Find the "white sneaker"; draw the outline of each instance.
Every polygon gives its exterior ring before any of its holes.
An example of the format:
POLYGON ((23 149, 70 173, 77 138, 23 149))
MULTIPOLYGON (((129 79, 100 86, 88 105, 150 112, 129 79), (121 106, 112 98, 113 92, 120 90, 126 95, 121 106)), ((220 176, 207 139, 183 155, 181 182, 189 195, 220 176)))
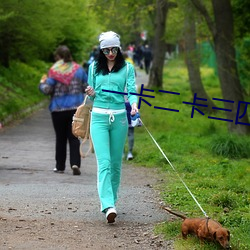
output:
POLYGON ((127 160, 132 160, 133 158, 133 154, 130 152, 128 152, 127 156, 127 160))
POLYGON ((117 217, 117 213, 116 209, 111 207, 112 208, 108 208, 106 212, 106 216, 108 223, 114 223, 115 221, 116 215, 117 217))

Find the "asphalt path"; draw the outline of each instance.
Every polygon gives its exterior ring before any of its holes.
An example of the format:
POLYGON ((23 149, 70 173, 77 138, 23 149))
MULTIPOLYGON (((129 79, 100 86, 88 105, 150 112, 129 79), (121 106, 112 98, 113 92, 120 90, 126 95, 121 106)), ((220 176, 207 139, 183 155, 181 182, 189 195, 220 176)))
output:
MULTIPOLYGON (((73 176, 69 164, 68 159, 65 174, 57 174, 52 171, 55 166, 54 154, 55 140, 50 115, 46 107, 44 108, 12 127, 4 129, 0 134, 0 185, 1 209, 3 213, 11 208, 19 207, 18 212, 21 212, 23 216, 40 216, 35 211, 48 209, 48 205, 52 205, 57 202, 57 212, 51 215, 59 218, 68 216, 72 219, 97 220, 104 220, 103 216, 100 212, 99 202, 96 185, 96 173, 97 169, 95 155, 91 154, 86 158, 82 160, 81 169, 82 173, 81 176, 73 176), (72 202, 72 210, 77 209, 78 213, 64 213, 65 207, 72 202), (32 202, 28 210, 26 205, 31 203, 32 202)), ((118 209, 124 212, 130 207, 136 207, 137 212, 129 215, 121 213, 120 218, 133 221, 147 222, 154 221, 159 221, 163 219, 162 214, 153 212, 155 204, 147 198, 153 184, 150 176, 151 172, 145 168, 138 168, 126 165, 126 161, 123 168, 123 179, 120 191, 120 201, 118 205, 118 209)))

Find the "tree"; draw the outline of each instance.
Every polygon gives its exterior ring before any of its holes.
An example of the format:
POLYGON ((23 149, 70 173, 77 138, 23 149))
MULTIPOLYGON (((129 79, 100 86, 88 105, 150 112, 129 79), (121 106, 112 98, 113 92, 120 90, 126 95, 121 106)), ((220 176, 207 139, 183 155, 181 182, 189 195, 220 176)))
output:
POLYGON ((161 88, 163 87, 163 83, 162 79, 163 75, 163 70, 165 58, 166 48, 166 43, 164 37, 166 29, 166 23, 168 10, 173 7, 177 7, 178 6, 174 3, 170 2, 167 0, 157 0, 156 3, 155 27, 155 31, 153 45, 153 53, 154 53, 152 65, 150 72, 149 81, 148 86, 151 87, 161 88))
POLYGON ((249 123, 248 116, 246 111, 247 105, 239 102, 244 102, 243 92, 240 83, 236 61, 236 55, 234 45, 233 17, 231 3, 230 5, 230 0, 212 0, 212 4, 214 16, 214 20, 209 14, 204 4, 199 0, 190 0, 193 4, 204 17, 211 33, 212 34, 218 68, 218 74, 221 86, 223 99, 224 99, 224 106, 226 110, 226 116, 228 123, 228 130, 231 132, 235 132, 239 134, 246 134, 250 132, 250 127, 245 125, 233 123, 237 117, 237 111, 239 106, 239 111, 238 116, 242 116, 240 122, 247 124, 249 123))
POLYGON ((215 105, 207 94, 202 83, 200 71, 200 58, 199 54, 197 50, 196 35, 196 25, 195 23, 196 19, 194 14, 194 8, 188 1, 185 6, 185 10, 184 15, 185 15, 184 38, 184 44, 185 58, 187 66, 190 85, 193 96, 196 92, 198 98, 202 98, 207 100, 207 102, 201 101, 196 102, 199 104, 208 105, 209 108, 199 107, 199 109, 208 111, 210 113, 214 111, 211 107, 215 107, 215 105))

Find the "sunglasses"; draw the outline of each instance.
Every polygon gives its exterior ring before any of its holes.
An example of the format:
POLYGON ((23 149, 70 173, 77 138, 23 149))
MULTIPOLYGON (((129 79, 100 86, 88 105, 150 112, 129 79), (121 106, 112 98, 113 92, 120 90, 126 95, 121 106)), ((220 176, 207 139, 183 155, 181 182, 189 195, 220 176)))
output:
POLYGON ((106 48, 102 49, 104 55, 109 55, 109 54, 111 50, 112 54, 117 54, 118 50, 118 47, 114 47, 110 49, 106 48))

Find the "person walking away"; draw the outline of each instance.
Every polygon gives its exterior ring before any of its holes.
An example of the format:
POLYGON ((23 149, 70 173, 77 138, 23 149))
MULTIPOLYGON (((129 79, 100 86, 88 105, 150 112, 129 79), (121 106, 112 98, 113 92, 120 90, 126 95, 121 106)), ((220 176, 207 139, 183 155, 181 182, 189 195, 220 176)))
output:
POLYGON ((87 62, 87 70, 89 66, 94 60, 96 60, 98 56, 99 50, 97 46, 96 47, 95 45, 90 53, 89 58, 87 62))
POLYGON ((70 165, 73 171, 73 175, 80 175, 81 173, 80 169, 81 163, 81 159, 79 150, 80 142, 72 133, 72 118, 77 108, 84 101, 84 93, 87 81, 87 74, 80 65, 73 61, 70 50, 67 46, 62 45, 57 48, 54 55, 56 61, 50 69, 48 73, 48 77, 43 77, 39 85, 39 89, 43 94, 51 96, 49 107, 51 113, 52 121, 56 137, 55 155, 56 165, 53 171, 56 173, 64 173, 66 166, 67 142, 69 142, 69 149, 70 165))
POLYGON ((106 214, 107 223, 114 223, 117 215, 116 207, 115 207, 118 197, 118 190, 120 185, 122 161, 122 157, 128 129, 128 124, 125 106, 124 96, 120 92, 124 93, 124 90, 127 89, 128 97, 131 107, 131 115, 135 115, 138 111, 137 104, 137 96, 130 93, 136 93, 135 73, 133 64, 126 63, 121 52, 120 41, 120 36, 116 33, 111 31, 101 33, 99 37, 100 47, 100 51, 98 59, 89 66, 88 81, 89 85, 86 89, 86 92, 93 101, 93 107, 91 117, 90 131, 93 142, 97 163, 98 172, 97 175, 97 185, 99 197, 101 205, 101 211, 106 214))
POLYGON ((136 55, 136 62, 137 66, 141 69, 143 69, 143 65, 142 61, 143 57, 143 48, 141 44, 140 44, 135 48, 135 52, 134 52, 136 55))
POLYGON ((143 55, 144 57, 144 61, 145 71, 147 75, 149 72, 150 67, 152 59, 152 54, 151 50, 147 44, 146 43, 143 55))

